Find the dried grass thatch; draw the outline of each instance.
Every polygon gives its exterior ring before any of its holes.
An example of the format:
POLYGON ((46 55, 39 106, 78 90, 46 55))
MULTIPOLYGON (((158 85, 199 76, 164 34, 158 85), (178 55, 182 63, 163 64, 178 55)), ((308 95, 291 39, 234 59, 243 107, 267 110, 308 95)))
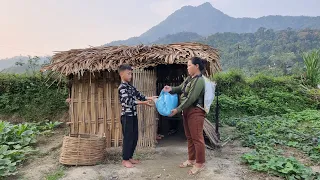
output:
POLYGON ((219 55, 217 50, 207 45, 196 43, 179 43, 175 44, 144 46, 146 45, 130 46, 119 46, 97 47, 82 49, 75 49, 55 54, 52 59, 51 64, 42 68, 42 71, 49 70, 61 73, 65 75, 76 74, 82 74, 86 71, 92 72, 106 70, 110 71, 117 70, 118 66, 125 63, 131 65, 136 68, 144 68, 154 66, 161 64, 185 64, 189 58, 197 56, 207 60, 215 71, 220 71, 221 67, 219 61, 219 55))

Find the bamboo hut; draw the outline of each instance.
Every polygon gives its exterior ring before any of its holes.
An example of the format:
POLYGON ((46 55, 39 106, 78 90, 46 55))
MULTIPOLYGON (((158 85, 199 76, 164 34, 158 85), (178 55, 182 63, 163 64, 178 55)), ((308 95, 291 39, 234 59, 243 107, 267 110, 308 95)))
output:
MULTIPOLYGON (((42 71, 50 70, 68 77, 72 85, 70 89, 71 97, 71 101, 69 110, 70 120, 68 123, 72 134, 98 134, 106 137, 107 147, 117 147, 122 145, 122 133, 120 121, 120 107, 118 96, 118 88, 120 81, 117 71, 118 67, 122 64, 128 64, 132 65, 134 69, 133 76, 133 85, 140 91, 147 96, 155 95, 160 92, 164 85, 179 85, 187 75, 186 68, 187 61, 192 57, 197 56, 207 60, 206 73, 211 74, 221 70, 219 59, 218 51, 210 46, 197 43, 178 43, 176 44, 144 46, 146 45, 130 46, 119 46, 95 47, 84 49, 74 49, 67 51, 56 53, 48 66, 43 67, 42 71)), ((149 147, 155 147, 158 122, 160 118, 154 107, 148 107, 138 106, 139 130, 139 137, 138 146, 149 147)))

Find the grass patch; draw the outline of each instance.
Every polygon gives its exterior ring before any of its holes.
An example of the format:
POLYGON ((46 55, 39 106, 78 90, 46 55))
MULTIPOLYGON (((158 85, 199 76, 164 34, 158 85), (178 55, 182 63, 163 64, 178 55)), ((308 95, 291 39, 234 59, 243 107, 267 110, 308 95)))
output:
POLYGON ((60 167, 55 171, 49 174, 44 178, 47 180, 58 180, 62 178, 65 174, 65 167, 61 167, 63 166, 60 167))

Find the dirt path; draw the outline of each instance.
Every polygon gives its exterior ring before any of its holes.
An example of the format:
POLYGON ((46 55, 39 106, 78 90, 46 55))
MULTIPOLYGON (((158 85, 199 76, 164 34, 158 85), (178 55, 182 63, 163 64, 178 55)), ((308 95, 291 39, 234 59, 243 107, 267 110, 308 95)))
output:
MULTIPOLYGON (((178 180, 186 180, 190 179, 205 180, 209 180, 213 179, 220 180, 228 180, 247 179, 251 180, 260 179, 268 179, 270 180, 278 178, 267 177, 266 175, 262 174, 253 173, 240 163, 239 158, 244 153, 250 151, 250 149, 244 148, 237 142, 231 142, 221 149, 213 151, 207 150, 207 160, 206 169, 198 175, 193 177, 188 175, 187 174, 188 169, 181 169, 176 166, 187 158, 187 144, 183 137, 177 137, 170 140, 160 142, 155 150, 148 151, 142 150, 138 151, 137 156, 143 160, 141 164, 131 169, 126 169, 120 165, 120 150, 118 149, 109 152, 108 157, 112 160, 103 164, 95 166, 77 167, 72 167, 64 168, 64 175, 61 180, 115 180, 130 179, 134 180, 138 179, 145 180, 159 179, 178 180)), ((58 162, 59 155, 63 134, 64 134, 62 130, 46 140, 47 143, 40 143, 41 154, 36 158, 31 160, 21 168, 17 179, 31 179, 29 180, 45 179, 46 175, 56 171, 61 167, 58 162)))
POLYGON ((210 180, 212 179, 219 180, 262 179, 269 179, 265 176, 249 172, 246 167, 241 165, 238 158, 244 153, 251 150, 240 147, 236 141, 224 147, 221 151, 207 151, 207 160, 206 169, 198 175, 193 177, 188 175, 187 174, 188 169, 182 169, 177 167, 177 165, 185 160, 187 152, 186 143, 177 143, 173 146, 160 147, 156 148, 156 152, 154 154, 150 155, 139 165, 132 169, 126 169, 121 167, 119 163, 102 165, 91 167, 75 167, 68 169, 63 180, 104 180, 110 180, 123 179, 134 180, 138 179, 145 180, 159 179, 176 180, 186 180, 190 179, 205 180, 210 180))

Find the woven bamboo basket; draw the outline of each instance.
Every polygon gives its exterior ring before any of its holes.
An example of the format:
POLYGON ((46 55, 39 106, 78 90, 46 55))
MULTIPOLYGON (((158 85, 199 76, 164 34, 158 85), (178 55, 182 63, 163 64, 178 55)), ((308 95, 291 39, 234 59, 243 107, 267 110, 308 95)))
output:
POLYGON ((64 137, 63 142, 61 153, 59 161, 61 164, 68 165, 95 165, 103 161, 105 157, 106 141, 104 137, 99 137, 95 135, 79 134, 72 134, 64 137))

